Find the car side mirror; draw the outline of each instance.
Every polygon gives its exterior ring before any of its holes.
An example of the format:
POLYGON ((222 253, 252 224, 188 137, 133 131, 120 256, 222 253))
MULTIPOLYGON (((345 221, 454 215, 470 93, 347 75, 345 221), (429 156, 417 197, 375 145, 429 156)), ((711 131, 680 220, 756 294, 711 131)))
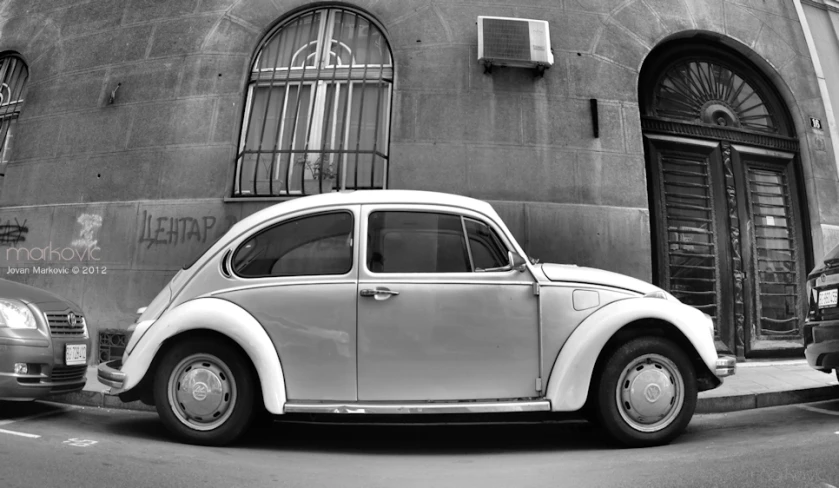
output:
POLYGON ((526 262, 524 258, 517 253, 508 250, 508 264, 504 266, 491 268, 475 268, 475 272, 496 272, 509 271, 514 269, 520 272, 526 271, 526 262))
POLYGON ((514 269, 520 272, 524 272, 526 269, 526 259, 517 253, 510 251, 508 251, 509 262, 511 263, 511 269, 514 269))

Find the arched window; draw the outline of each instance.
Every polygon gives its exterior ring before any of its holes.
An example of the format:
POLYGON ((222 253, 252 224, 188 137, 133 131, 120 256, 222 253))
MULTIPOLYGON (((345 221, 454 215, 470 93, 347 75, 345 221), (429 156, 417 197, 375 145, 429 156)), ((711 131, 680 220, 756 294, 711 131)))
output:
POLYGON ((23 100, 25 83, 28 77, 28 70, 25 63, 18 57, 14 55, 2 55, 0 59, 0 93, 0 144, 0 176, 4 176, 10 153, 10 144, 12 139, 14 122, 19 116, 23 100))
POLYGON ((344 8, 322 8, 300 14, 281 24, 261 45, 252 66, 236 167, 234 196, 272 196, 299 195, 349 189, 380 189, 386 186, 388 166, 389 130, 393 67, 390 48, 382 32, 375 24, 358 12, 344 8))
POLYGON ((724 127, 742 128, 762 132, 779 133, 778 118, 774 110, 767 104, 769 100, 732 68, 717 60, 697 58, 695 59, 683 59, 670 66, 659 81, 653 94, 654 104, 651 111, 657 116, 681 120, 686 122, 716 125, 724 127))

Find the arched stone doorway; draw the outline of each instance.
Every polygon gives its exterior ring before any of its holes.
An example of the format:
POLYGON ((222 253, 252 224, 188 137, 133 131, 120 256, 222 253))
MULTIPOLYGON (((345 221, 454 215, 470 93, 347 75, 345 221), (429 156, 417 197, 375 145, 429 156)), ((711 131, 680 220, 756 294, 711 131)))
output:
POLYGON ((705 42, 676 40, 653 50, 642 68, 639 89, 650 201, 655 282, 685 302, 714 317, 717 349, 742 357, 775 356, 801 353, 799 318, 803 316, 807 235, 802 180, 798 173, 799 147, 786 107, 769 81, 753 65, 734 51, 705 42))

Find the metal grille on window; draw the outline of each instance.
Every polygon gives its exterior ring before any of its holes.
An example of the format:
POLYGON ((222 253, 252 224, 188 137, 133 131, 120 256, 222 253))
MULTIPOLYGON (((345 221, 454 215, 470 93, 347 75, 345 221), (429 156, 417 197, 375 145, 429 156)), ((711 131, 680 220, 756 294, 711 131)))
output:
MULTIPOLYGON (((681 155, 674 152, 662 158, 661 163, 666 215, 668 254, 667 266, 670 291, 683 302, 697 308, 710 315, 717 324, 718 308, 717 252, 709 165, 707 159, 702 159, 690 154, 681 155)), ((718 339, 719 328, 714 332, 718 339)))
POLYGON ((10 150, 9 149, 13 134, 13 123, 18 118, 23 101, 25 83, 28 77, 28 70, 24 62, 16 56, 2 56, 0 60, 0 94, 0 176, 4 176, 6 166, 9 161, 10 150))
POLYGON ((376 25, 356 12, 344 9, 320 9, 305 13, 282 25, 261 47, 252 68, 237 164, 234 194, 238 196, 268 196, 301 195, 349 189, 382 189, 387 183, 390 110, 393 73, 393 65, 389 44, 376 25))
POLYGON ((749 195, 755 238, 755 263, 758 274, 757 293, 757 339, 777 339, 798 340, 800 316, 799 301, 799 279, 797 268, 798 259, 788 184, 785 174, 781 172, 749 167, 748 172, 749 195))

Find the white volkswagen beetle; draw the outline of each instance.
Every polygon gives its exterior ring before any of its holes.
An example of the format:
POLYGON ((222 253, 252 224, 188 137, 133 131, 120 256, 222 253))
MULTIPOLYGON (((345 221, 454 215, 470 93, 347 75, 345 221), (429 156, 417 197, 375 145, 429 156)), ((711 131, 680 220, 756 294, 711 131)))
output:
POLYGON ((538 264, 528 259, 494 209, 487 202, 443 193, 388 190, 333 193, 286 201, 244 218, 192 264, 178 273, 137 319, 123 359, 99 365, 99 379, 124 401, 140 399, 156 406, 163 423, 183 441, 219 446, 239 438, 259 411, 287 418, 303 415, 412 415, 543 412, 547 419, 559 412, 584 412, 601 423, 608 433, 627 446, 650 446, 669 442, 682 432, 694 413, 698 391, 714 388, 735 371, 735 358, 717 356, 710 317, 646 282, 610 272, 570 265, 538 264))

